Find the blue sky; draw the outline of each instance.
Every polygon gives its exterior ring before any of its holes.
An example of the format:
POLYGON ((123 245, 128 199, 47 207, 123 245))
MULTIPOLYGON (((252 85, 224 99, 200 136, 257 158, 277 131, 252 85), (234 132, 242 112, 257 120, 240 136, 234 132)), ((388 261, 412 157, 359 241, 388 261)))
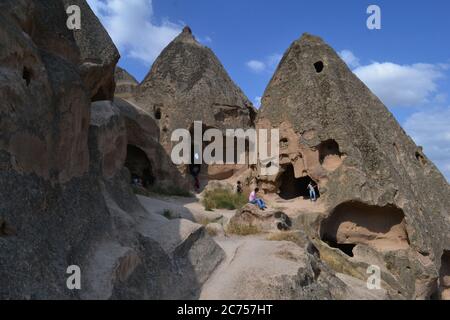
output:
POLYGON ((308 1, 300 0, 267 0, 263 1, 253 0, 88 0, 120 50, 122 58, 119 64, 140 80, 146 75, 152 63, 161 51, 180 31, 185 24, 190 26, 198 40, 215 52, 232 78, 255 104, 262 95, 282 55, 293 41, 306 32, 320 36, 340 54, 353 70, 384 102, 402 125, 450 180, 450 42, 447 35, 450 30, 450 2, 446 0, 420 1, 380 1, 350 0, 345 1, 323 0, 308 1), (369 30, 366 26, 367 15, 366 10, 371 3, 381 7, 381 30, 369 30))

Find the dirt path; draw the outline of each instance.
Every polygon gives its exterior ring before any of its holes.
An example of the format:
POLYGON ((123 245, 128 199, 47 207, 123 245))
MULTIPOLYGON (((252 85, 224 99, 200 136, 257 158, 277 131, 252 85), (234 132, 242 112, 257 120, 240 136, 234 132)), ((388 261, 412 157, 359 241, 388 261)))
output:
MULTIPOLYGON (((299 270, 304 270, 306 261, 304 249, 292 242, 267 240, 268 233, 250 236, 222 235, 214 237, 215 242, 223 249, 226 255, 224 259, 206 281, 201 290, 200 299, 249 299, 276 299, 294 294, 300 294, 300 296, 292 296, 292 298, 301 298, 302 288, 296 288, 295 293, 285 292, 289 288, 297 286, 299 270), (269 292, 260 288, 273 288, 269 292)), ((172 219, 181 218, 204 224, 211 222, 217 222, 225 226, 231 217, 235 214, 236 210, 222 210, 206 211, 197 198, 180 198, 176 197, 150 198, 139 196, 139 200, 148 210, 160 215, 166 216, 167 212, 171 212, 172 219)), ((276 197, 268 197, 267 201, 271 209, 281 210, 293 218, 303 214, 323 212, 324 208, 320 201, 312 203, 308 200, 298 199, 291 201, 286 201, 276 197)))

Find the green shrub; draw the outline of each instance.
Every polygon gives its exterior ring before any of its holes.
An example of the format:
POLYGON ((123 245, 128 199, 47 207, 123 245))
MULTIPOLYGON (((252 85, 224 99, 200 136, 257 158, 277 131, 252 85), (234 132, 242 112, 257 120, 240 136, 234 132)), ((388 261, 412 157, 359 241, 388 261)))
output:
POLYGON ((239 194, 227 189, 215 189, 206 191, 203 197, 202 202, 206 210, 210 211, 213 209, 225 209, 232 210, 240 208, 248 202, 246 198, 243 194, 239 194))

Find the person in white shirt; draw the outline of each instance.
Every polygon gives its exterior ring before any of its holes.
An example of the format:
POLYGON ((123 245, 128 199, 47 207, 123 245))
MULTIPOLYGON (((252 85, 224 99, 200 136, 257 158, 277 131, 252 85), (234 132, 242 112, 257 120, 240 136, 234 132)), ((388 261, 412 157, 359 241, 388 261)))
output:
POLYGON ((317 199, 315 189, 315 187, 312 182, 310 182, 307 187, 309 191, 310 197, 310 201, 316 201, 317 199))

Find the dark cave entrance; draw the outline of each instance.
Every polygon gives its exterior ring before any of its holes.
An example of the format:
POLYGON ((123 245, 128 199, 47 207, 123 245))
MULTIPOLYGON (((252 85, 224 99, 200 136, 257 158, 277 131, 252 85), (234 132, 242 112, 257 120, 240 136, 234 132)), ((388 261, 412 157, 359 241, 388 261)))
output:
POLYGON ((125 167, 130 171, 132 182, 137 179, 141 181, 143 187, 148 188, 154 184, 155 180, 151 163, 146 154, 143 150, 133 145, 127 145, 127 155, 125 163, 125 167))
POLYGON ((353 250, 356 245, 357 244, 349 243, 338 243, 335 238, 328 236, 330 235, 325 234, 321 239, 331 247, 338 249, 348 256, 351 257, 354 257, 353 250))
POLYGON ((195 161, 197 156, 199 157, 201 156, 203 152, 203 148, 197 147, 193 142, 191 145, 191 156, 190 163, 188 167, 189 172, 194 179, 198 178, 203 168, 203 164, 196 164, 195 161))
POLYGON ((409 241, 406 229, 403 211, 395 206, 389 205, 383 207, 368 205, 364 203, 356 201, 352 201, 339 204, 326 219, 322 221, 320 228, 320 233, 321 239, 331 247, 339 249, 348 256, 353 256, 353 248, 358 244, 371 246, 379 251, 405 249, 409 247, 409 241))
POLYGON ((321 164, 323 164, 325 159, 330 156, 336 156, 340 157, 343 155, 340 151, 338 143, 334 140, 330 139, 321 143, 318 148, 319 154, 319 160, 321 164))
POLYGON ((99 88, 96 93, 91 99, 91 102, 103 101, 104 100, 109 100, 109 96, 108 89, 103 86, 99 88))
MULTIPOLYGON (((309 176, 305 176, 300 178, 296 178, 295 175, 294 169, 292 164, 289 164, 285 169, 280 178, 279 196, 285 200, 291 200, 299 197, 303 197, 305 199, 309 199, 309 192, 307 187, 309 183, 313 183, 313 185, 317 185, 313 179, 309 176)), ((316 197, 319 198, 320 194, 316 186, 316 197)))
POLYGON ((158 109, 155 109, 154 114, 155 119, 157 120, 161 120, 162 116, 162 113, 160 108, 156 108, 158 109))
POLYGON ((321 61, 316 61, 318 62, 314 63, 314 67, 317 73, 321 73, 323 71, 324 67, 324 63, 321 61))
POLYGON ((32 76, 32 72, 31 69, 30 69, 26 67, 23 68, 22 77, 25 81, 27 86, 29 86, 31 81, 32 76))

